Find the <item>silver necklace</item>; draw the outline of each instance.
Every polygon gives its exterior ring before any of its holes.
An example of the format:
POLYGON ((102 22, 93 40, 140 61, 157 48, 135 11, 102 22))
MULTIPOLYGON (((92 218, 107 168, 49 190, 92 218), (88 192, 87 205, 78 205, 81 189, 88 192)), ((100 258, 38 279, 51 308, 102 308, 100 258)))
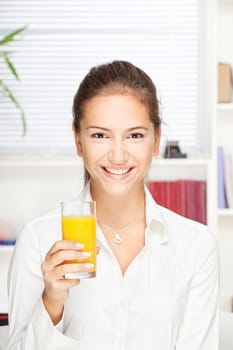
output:
MULTIPOLYGON (((134 222, 129 223, 128 225, 119 230, 117 230, 107 225, 100 221, 98 221, 100 225, 101 225, 114 233, 114 235, 113 239, 114 243, 119 244, 123 243, 122 242, 122 238, 120 234, 129 228, 134 222)), ((143 219, 138 219, 140 220, 136 220, 135 222, 141 221, 143 219)))

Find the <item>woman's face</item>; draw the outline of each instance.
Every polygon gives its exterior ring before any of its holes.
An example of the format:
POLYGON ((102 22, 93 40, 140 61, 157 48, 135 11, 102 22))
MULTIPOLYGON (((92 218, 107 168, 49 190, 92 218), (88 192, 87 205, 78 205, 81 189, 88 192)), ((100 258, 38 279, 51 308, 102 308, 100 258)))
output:
POLYGON ((155 131, 147 109, 137 98, 131 95, 122 95, 99 95, 91 99, 86 103, 83 117, 80 123, 80 132, 75 134, 77 150, 78 154, 83 157, 84 163, 91 177, 91 182, 93 186, 99 186, 103 191, 116 194, 124 194, 142 184, 151 162, 152 156, 158 154, 160 134, 160 130, 155 131))

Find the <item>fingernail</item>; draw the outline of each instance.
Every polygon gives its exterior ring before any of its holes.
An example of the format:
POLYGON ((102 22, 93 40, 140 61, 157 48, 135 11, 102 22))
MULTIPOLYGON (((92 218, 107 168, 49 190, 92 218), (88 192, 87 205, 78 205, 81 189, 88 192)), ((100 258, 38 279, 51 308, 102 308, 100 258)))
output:
POLYGON ((80 249, 84 248, 84 244, 80 243, 75 243, 75 247, 78 249, 80 249))
POLYGON ((82 252, 82 256, 85 257, 90 257, 91 255, 91 253, 89 252, 82 252))
POLYGON ((83 265, 87 268, 93 268, 94 266, 94 264, 92 263, 87 263, 83 265))

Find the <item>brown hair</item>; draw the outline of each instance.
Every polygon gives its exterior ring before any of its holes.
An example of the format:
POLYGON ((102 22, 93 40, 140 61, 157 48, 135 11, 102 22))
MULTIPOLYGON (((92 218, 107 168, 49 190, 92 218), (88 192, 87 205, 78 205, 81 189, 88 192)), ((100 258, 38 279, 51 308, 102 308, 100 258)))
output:
MULTIPOLYGON (((159 105, 156 92, 156 88, 150 77, 141 69, 126 61, 113 61, 113 62, 93 67, 84 78, 81 82, 73 100, 73 124, 76 131, 78 133, 80 129, 80 122, 84 115, 85 105, 87 101, 96 96, 102 94, 132 94, 136 96, 142 104, 143 104, 148 108, 150 119, 156 129, 161 125, 161 119, 159 115, 159 105)), ((85 168, 85 185, 90 178, 89 172, 85 168)))

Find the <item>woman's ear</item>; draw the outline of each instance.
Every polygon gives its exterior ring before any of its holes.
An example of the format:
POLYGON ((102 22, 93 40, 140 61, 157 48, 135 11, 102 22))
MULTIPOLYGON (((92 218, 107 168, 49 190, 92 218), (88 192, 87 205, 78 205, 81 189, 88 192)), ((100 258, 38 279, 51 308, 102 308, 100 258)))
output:
POLYGON ((161 135, 161 126, 160 126, 156 128, 155 133, 155 141, 153 151, 153 155, 156 156, 159 154, 159 150, 161 135))
POLYGON ((74 124, 72 124, 72 128, 74 136, 76 147, 77 154, 78 154, 81 158, 83 154, 81 141, 80 139, 80 135, 76 130, 74 124))

